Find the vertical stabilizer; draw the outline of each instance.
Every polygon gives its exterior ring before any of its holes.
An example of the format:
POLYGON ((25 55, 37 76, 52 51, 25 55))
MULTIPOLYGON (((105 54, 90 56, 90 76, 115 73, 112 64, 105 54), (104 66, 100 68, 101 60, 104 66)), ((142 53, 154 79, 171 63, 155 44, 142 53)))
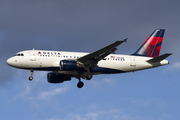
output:
POLYGON ((152 57, 158 57, 160 52, 162 43, 165 30, 166 29, 156 29, 148 38, 143 44, 133 55, 143 56, 152 57))

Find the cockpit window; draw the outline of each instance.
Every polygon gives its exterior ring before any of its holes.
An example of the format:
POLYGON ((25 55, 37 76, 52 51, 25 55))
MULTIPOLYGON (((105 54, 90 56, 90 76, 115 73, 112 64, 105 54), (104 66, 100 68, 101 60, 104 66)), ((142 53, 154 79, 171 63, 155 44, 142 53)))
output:
POLYGON ((24 54, 23 53, 19 53, 14 56, 24 56, 24 54))

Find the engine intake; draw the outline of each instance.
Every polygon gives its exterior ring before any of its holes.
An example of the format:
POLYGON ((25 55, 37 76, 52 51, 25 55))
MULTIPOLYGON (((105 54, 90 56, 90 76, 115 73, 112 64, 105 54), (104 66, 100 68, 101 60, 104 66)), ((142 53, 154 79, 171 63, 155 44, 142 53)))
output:
POLYGON ((63 83, 65 81, 70 81, 71 79, 71 77, 69 77, 64 74, 57 73, 53 72, 49 73, 47 75, 47 81, 50 83, 63 83))
POLYGON ((84 66, 82 63, 74 60, 61 60, 60 63, 60 70, 69 71, 73 70, 82 69, 84 66))

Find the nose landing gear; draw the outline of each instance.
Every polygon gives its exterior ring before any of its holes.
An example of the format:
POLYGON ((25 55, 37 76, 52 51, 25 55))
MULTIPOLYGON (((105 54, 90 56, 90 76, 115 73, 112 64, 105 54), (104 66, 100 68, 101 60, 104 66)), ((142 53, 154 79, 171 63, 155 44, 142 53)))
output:
POLYGON ((31 71, 31 76, 29 78, 30 81, 34 80, 33 79, 33 72, 35 71, 31 70, 30 73, 31 71))

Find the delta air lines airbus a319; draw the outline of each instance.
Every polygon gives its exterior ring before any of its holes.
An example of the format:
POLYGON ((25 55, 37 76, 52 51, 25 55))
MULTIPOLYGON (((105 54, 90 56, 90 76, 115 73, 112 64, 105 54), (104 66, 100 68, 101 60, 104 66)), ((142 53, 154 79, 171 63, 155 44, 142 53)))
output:
POLYGON ((70 81, 72 77, 76 77, 79 81, 77 85, 78 88, 82 88, 84 84, 81 80, 81 78, 88 80, 92 79, 93 75, 104 74, 114 74, 121 73, 132 72, 140 70, 152 68, 165 65, 170 63, 165 59, 172 53, 167 53, 159 56, 165 30, 163 29, 156 29, 148 38, 138 50, 133 54, 129 55, 113 54, 117 49, 116 47, 126 41, 128 39, 117 41, 109 45, 91 53, 71 52, 58 51, 38 50, 28 50, 19 52, 14 56, 8 59, 7 62, 8 65, 17 68, 23 69, 30 70, 31 74, 29 80, 33 80, 33 73, 35 70, 42 71, 52 71, 47 74, 47 81, 50 83, 62 83, 65 81, 70 81))

